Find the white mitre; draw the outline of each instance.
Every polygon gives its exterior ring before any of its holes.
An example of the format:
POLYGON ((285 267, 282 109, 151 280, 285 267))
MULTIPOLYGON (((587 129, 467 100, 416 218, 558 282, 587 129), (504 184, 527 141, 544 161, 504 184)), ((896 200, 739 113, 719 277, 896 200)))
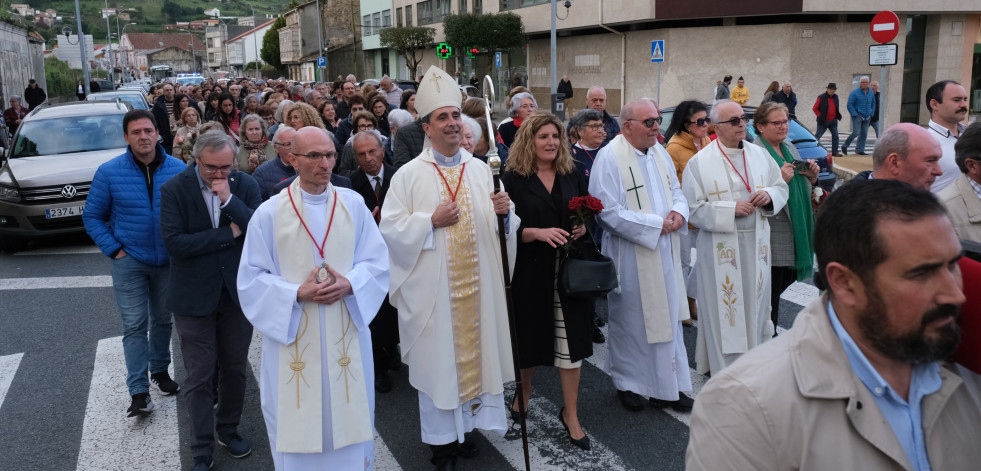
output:
POLYGON ((461 107, 461 94, 457 84, 450 74, 435 66, 431 66, 426 73, 418 87, 415 102, 415 108, 421 118, 428 115, 437 109, 448 106, 461 107))

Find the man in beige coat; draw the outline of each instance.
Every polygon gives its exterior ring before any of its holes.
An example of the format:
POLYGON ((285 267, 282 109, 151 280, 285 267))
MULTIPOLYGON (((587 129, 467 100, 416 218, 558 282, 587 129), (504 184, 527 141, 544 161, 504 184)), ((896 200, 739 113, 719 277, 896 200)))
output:
POLYGON ((955 152, 955 162, 962 173, 953 183, 939 192, 937 196, 947 209, 949 215, 957 234, 961 239, 981 243, 981 122, 975 122, 964 130, 954 146, 955 152))
POLYGON ((859 185, 844 185, 825 202, 816 222, 815 247, 820 270, 815 280, 829 291, 799 314, 791 331, 750 351, 711 379, 695 401, 686 460, 688 470, 956 470, 976 469, 981 460, 981 448, 972 443, 981 435, 981 377, 961 367, 942 362, 958 344, 960 306, 965 300, 958 263, 962 249, 943 207, 928 191, 894 180, 872 180, 859 185))

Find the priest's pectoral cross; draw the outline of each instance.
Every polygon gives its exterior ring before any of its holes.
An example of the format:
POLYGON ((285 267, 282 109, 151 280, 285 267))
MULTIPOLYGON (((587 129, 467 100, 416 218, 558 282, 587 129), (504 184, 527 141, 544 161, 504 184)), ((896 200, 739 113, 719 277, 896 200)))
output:
POLYGON ((434 83, 438 94, 441 90, 440 89, 440 83, 439 83, 442 78, 438 73, 434 73, 431 77, 431 79, 434 83))
POLYGON ((642 209, 642 206, 639 195, 639 189, 644 187, 642 185, 638 185, 635 179, 634 173, 633 172, 632 167, 628 167, 631 176, 633 187, 624 190, 628 192, 631 191, 635 191, 635 195, 637 199, 638 209, 642 209))
POLYGON ((729 193, 729 190, 720 190, 718 184, 718 182, 714 180, 714 184, 716 191, 708 194, 710 196, 714 196, 717 198, 717 202, 722 200, 721 195, 724 194, 729 193))

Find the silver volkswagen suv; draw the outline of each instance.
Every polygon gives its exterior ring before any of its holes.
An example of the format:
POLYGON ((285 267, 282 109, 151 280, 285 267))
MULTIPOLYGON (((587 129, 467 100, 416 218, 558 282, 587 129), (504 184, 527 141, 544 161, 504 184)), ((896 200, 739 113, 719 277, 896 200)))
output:
POLYGON ((38 107, 24 119, 11 140, 10 146, 0 157, 0 248, 14 248, 23 245, 29 239, 60 234, 84 232, 82 214, 91 180, 101 164, 123 153, 127 147, 122 126, 123 117, 131 108, 127 103, 118 102, 75 102, 38 107))

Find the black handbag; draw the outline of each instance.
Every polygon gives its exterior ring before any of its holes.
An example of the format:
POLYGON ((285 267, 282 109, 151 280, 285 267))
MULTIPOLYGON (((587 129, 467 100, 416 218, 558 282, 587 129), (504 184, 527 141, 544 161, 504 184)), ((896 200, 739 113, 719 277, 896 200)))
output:
POLYGON ((619 286, 615 264, 612 259, 601 254, 597 250, 591 258, 580 258, 566 257, 561 264, 559 271, 558 289, 560 294, 565 296, 587 298, 602 297, 619 286))

